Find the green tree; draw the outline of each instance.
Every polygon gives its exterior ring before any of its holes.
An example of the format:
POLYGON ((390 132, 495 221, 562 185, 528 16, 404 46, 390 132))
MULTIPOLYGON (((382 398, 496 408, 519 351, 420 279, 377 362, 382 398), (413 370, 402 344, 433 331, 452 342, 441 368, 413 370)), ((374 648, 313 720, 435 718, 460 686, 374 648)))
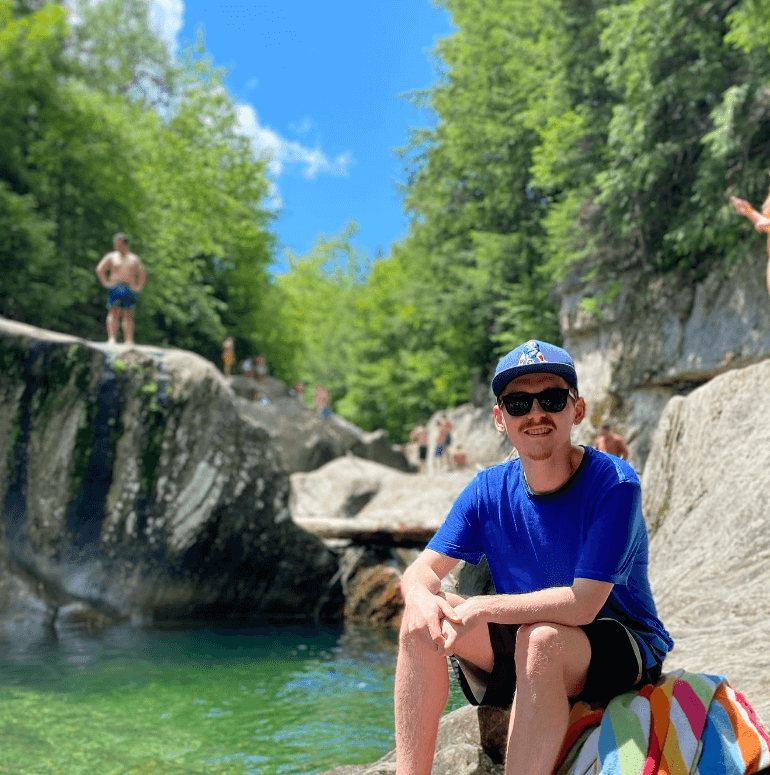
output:
POLYGON ((355 340, 361 330, 357 316, 357 300, 367 272, 368 259, 355 250, 350 242, 359 229, 352 221, 338 235, 328 238, 320 236, 309 253, 303 256, 287 253, 289 271, 277 278, 277 285, 283 295, 282 329, 297 342, 297 357, 290 373, 295 379, 308 384, 308 395, 312 394, 311 388, 320 383, 328 390, 333 404, 346 394, 349 371, 359 363, 353 354, 355 340))
POLYGON ((56 76, 63 68, 61 53, 66 32, 65 13, 54 5, 22 13, 11 0, 0 0, 0 99, 0 267, 0 314, 23 320, 36 310, 58 310, 64 302, 60 295, 50 290, 50 279, 57 266, 52 237, 55 225, 39 208, 35 195, 34 176, 28 166, 28 156, 44 129, 50 107, 60 100, 56 76))

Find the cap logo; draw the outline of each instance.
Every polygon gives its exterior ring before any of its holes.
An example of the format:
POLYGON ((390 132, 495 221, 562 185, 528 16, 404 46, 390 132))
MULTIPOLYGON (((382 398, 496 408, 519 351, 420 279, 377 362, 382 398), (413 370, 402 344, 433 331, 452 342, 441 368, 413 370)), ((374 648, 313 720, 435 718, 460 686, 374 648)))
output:
POLYGON ((524 351, 518 360, 518 365, 534 365, 540 362, 544 362, 547 360, 540 350, 539 344, 535 340, 531 340, 522 345, 524 351))

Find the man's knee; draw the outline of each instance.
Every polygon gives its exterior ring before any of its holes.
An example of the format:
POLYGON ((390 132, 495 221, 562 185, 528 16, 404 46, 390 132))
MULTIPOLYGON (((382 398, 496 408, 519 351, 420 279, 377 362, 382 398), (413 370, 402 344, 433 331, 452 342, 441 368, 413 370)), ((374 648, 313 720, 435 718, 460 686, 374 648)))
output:
POLYGON ((517 674, 520 680, 525 676, 532 680, 556 675, 565 682, 565 687, 571 693, 584 678, 590 661, 590 643, 581 628, 545 622, 523 625, 518 629, 515 658, 517 674))
POLYGON ((535 623, 520 626, 517 633, 515 657, 518 676, 532 672, 539 673, 551 666, 557 664, 565 646, 564 635, 565 626, 549 623, 535 623))

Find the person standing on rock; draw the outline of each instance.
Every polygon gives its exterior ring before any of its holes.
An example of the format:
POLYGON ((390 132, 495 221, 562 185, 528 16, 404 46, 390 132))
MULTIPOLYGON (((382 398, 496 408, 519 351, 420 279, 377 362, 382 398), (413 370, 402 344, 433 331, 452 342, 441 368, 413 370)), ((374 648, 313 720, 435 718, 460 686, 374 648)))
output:
POLYGON ((234 344, 234 338, 231 336, 227 336, 223 343, 222 357, 223 365, 223 372, 226 377, 231 376, 232 367, 235 361, 234 344))
POLYGON ((611 431, 609 425, 603 423, 595 441, 595 446, 597 450, 611 454, 624 460, 628 460, 628 449, 624 441, 620 435, 611 431))
POLYGON ((423 419, 420 419, 416 427, 410 432, 410 441, 418 444, 418 472, 423 473, 425 469, 427 459, 428 443, 428 431, 423 419))
POLYGON ((491 387, 498 403, 493 408, 493 423, 518 451, 520 457, 480 472, 459 495, 442 526, 402 578, 404 605, 395 683, 396 775, 430 775, 440 715, 448 697, 447 657, 467 699, 474 705, 512 706, 505 766, 506 775, 551 775, 566 731, 571 704, 576 698, 604 704, 613 696, 657 680, 673 642, 658 617, 647 577, 648 546, 638 477, 630 465, 597 450, 572 444, 571 427, 583 421, 587 406, 579 395, 575 365, 566 350, 534 339, 512 350, 498 363, 491 387), (461 559, 476 564, 486 555, 497 594, 467 598, 441 590, 441 581, 461 559))
POLYGON ((123 332, 125 344, 134 344, 134 311, 138 295, 144 287, 146 279, 145 270, 139 257, 129 251, 127 236, 121 232, 113 235, 113 244, 114 250, 106 254, 98 263, 95 270, 100 283, 109 290, 106 324, 108 343, 115 344, 119 323, 123 332))
POLYGON ((452 424, 444 413, 439 419, 436 442, 435 453, 435 459, 437 471, 443 469, 445 460, 448 460, 448 453, 451 442, 451 434, 452 424))
POLYGON ((318 416, 325 421, 329 421, 331 417, 332 413, 330 406, 330 396, 328 390, 319 383, 316 385, 314 397, 314 409, 318 416))

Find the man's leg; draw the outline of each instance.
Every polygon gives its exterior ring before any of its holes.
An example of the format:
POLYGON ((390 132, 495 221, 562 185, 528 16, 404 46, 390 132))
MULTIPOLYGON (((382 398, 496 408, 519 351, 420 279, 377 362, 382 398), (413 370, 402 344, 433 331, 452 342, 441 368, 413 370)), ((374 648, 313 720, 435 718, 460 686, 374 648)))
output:
POLYGON ((584 632, 579 628, 547 623, 520 626, 518 631, 515 657, 517 677, 517 686, 511 716, 505 771, 506 775, 551 775, 568 726, 570 704, 569 699, 578 695, 584 686, 591 655, 590 643, 584 632))
POLYGON ((110 307, 106 320, 106 327, 108 339, 108 343, 115 343, 118 326, 119 309, 116 307, 110 307))
POLYGON ((122 317, 122 327, 124 338, 124 344, 134 344, 133 327, 134 329, 134 313, 133 309, 124 309, 122 317))
MULTIPOLYGON (((447 659, 439 654, 436 646, 425 633, 410 634, 402 628, 396 671, 394 696, 397 763, 397 775, 429 775, 432 765, 440 716, 447 702, 449 686, 447 659)), ((494 659, 486 625, 479 625, 456 642, 455 655, 490 672, 494 659)), ((446 598, 451 605, 457 605, 464 600, 460 596, 447 594, 446 598)))

